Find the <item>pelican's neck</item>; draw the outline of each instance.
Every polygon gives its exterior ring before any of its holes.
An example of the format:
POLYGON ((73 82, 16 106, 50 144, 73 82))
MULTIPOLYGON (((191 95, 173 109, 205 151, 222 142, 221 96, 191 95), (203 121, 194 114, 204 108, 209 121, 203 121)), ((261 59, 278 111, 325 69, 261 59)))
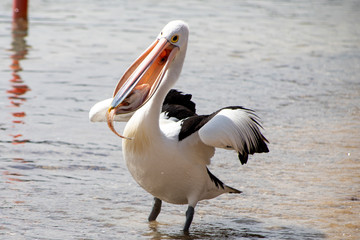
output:
POLYGON ((161 111, 163 102, 167 94, 176 82, 181 72, 186 52, 186 46, 184 46, 173 61, 164 76, 157 90, 150 100, 142 107, 138 110, 134 114, 126 126, 124 135, 128 137, 133 137, 131 135, 135 137, 140 133, 142 138, 148 136, 152 138, 151 139, 163 137, 159 125, 159 118, 161 111), (128 126, 133 128, 133 129, 129 136, 126 134, 128 126))

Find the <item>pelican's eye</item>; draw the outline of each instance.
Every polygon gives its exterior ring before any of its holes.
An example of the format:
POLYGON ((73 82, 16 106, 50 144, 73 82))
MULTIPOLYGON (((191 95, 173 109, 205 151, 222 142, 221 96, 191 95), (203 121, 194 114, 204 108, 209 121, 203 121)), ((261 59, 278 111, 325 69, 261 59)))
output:
POLYGON ((174 43, 178 42, 179 38, 179 36, 177 35, 173 35, 171 38, 171 42, 174 43))

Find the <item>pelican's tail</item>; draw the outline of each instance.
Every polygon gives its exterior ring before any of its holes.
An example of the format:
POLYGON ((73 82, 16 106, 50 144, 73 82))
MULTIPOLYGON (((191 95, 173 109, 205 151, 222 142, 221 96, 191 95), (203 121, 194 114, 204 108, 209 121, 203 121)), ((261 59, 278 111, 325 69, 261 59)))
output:
POLYGON ((239 194, 243 192, 239 190, 226 185, 225 184, 225 189, 229 191, 226 192, 231 193, 239 194))
POLYGON ((236 193, 238 194, 243 192, 239 190, 226 185, 227 184, 225 184, 209 171, 209 169, 207 169, 207 172, 213 184, 219 189, 223 190, 223 193, 236 193))

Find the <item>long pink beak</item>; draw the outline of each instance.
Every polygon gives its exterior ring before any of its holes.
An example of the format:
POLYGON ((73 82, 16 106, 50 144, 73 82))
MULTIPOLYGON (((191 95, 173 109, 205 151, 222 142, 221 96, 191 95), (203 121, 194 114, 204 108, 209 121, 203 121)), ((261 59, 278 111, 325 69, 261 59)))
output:
POLYGON ((130 139, 117 133, 113 125, 113 119, 116 114, 121 114, 133 112, 140 108, 153 96, 161 82, 170 64, 175 57, 178 50, 178 48, 170 43, 164 37, 153 42, 137 60, 132 64, 119 81, 114 92, 114 98, 111 104, 107 116, 108 127, 117 135, 123 138, 130 139))

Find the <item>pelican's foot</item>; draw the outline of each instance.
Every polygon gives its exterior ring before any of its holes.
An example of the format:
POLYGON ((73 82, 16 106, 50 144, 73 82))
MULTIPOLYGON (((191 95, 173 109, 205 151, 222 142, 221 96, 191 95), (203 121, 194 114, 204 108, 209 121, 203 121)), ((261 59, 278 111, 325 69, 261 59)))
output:
POLYGON ((190 226, 192 222, 194 214, 194 207, 190 206, 189 206, 186 212, 186 220, 183 231, 186 233, 190 232, 189 231, 190 226))
POLYGON ((154 197, 154 204, 151 212, 148 218, 148 221, 155 221, 161 210, 162 201, 158 198, 154 197))

